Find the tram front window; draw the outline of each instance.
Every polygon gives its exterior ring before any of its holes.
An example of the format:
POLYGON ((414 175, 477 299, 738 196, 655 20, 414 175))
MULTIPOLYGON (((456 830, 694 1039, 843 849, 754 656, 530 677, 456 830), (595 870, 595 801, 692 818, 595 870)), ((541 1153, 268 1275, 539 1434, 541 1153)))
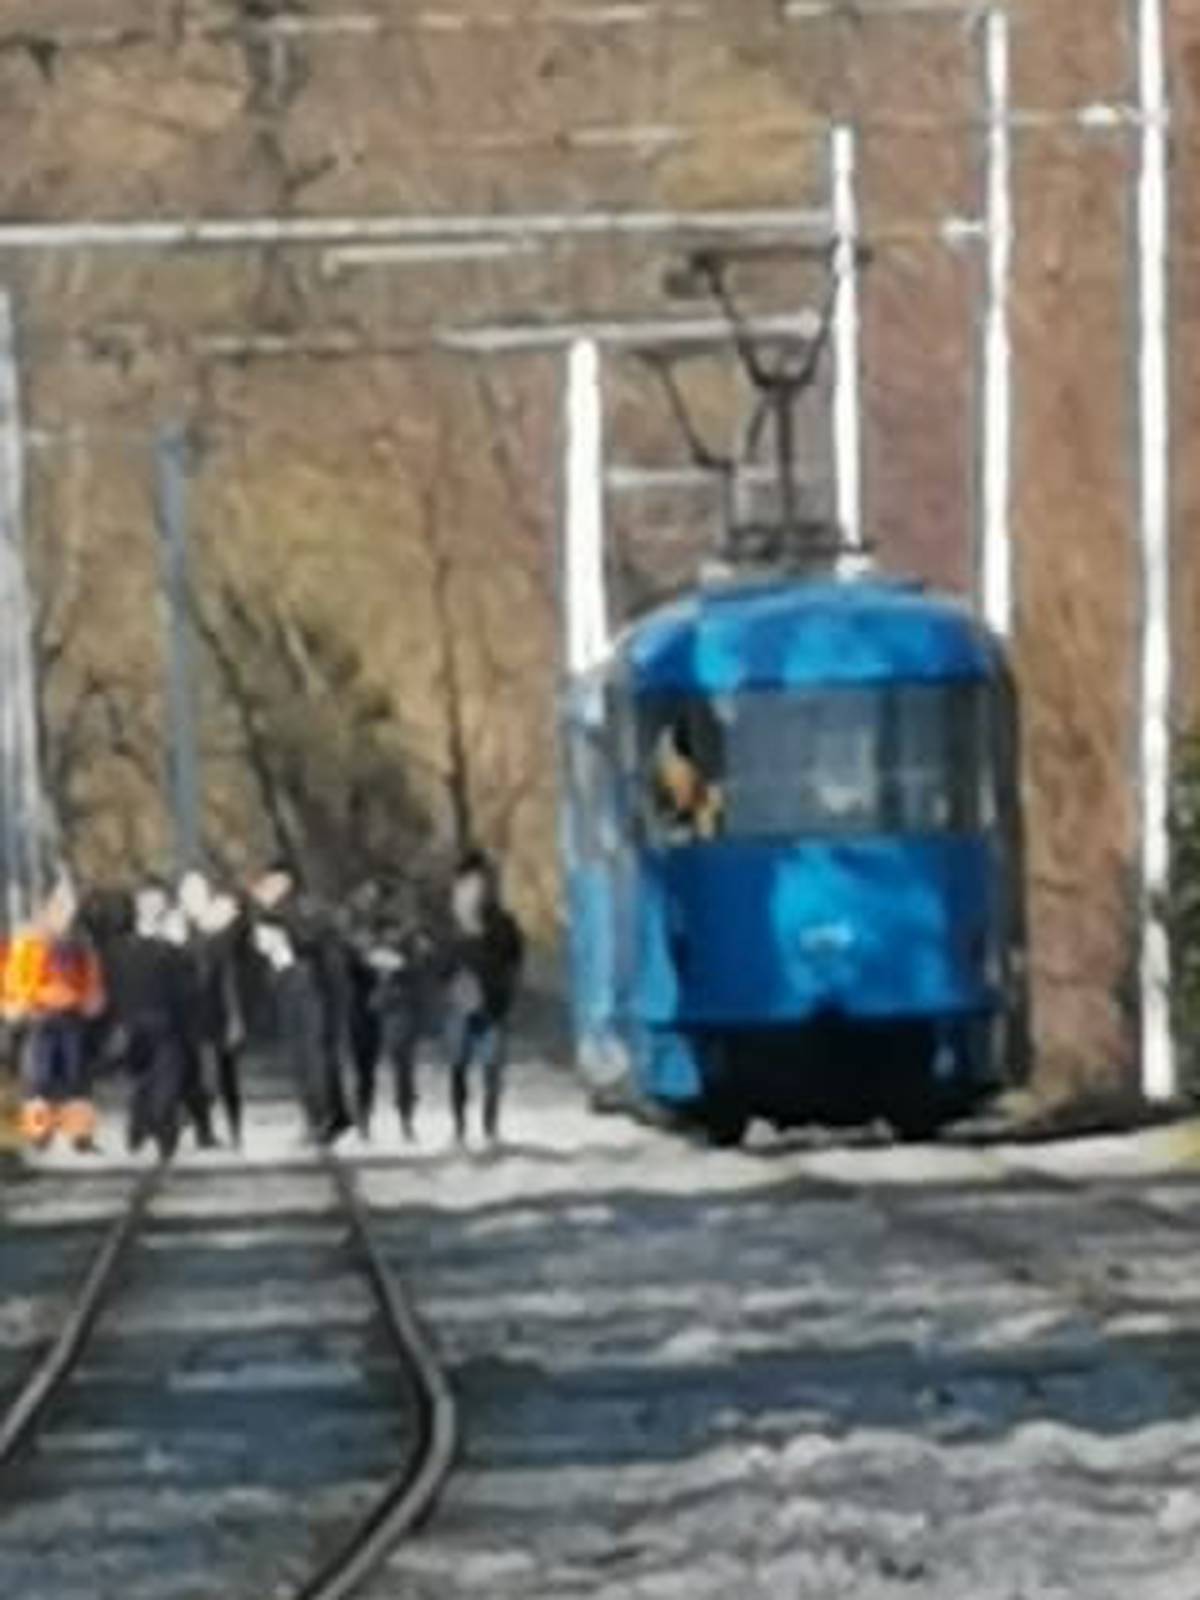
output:
POLYGON ((648 771, 649 832, 661 843, 686 843, 718 838, 757 839, 890 833, 921 834, 968 831, 984 824, 988 807, 986 690, 979 684, 931 684, 797 692, 749 691, 718 699, 684 698, 643 707, 641 747, 648 771))

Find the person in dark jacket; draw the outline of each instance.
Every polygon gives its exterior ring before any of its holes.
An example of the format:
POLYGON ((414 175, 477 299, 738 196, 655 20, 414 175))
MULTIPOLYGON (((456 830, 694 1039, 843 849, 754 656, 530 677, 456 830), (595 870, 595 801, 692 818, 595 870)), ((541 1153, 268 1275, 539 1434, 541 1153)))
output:
POLYGON ((233 895, 215 890, 200 872, 188 872, 180 885, 179 903, 187 923, 187 949, 192 968, 193 1002, 191 1025, 193 1047, 201 1058, 205 1080, 214 1082, 233 1147, 241 1145, 243 1108, 240 1063, 247 1036, 245 986, 249 932, 248 917, 233 895))
POLYGON ((415 894, 407 886, 394 889, 381 903, 370 939, 363 950, 363 959, 371 977, 370 1004, 377 1023, 378 1064, 391 1073, 394 1089, 394 1099, 403 1138, 410 1142, 415 1136, 414 1118, 418 1099, 416 1076, 418 1049, 427 1024, 434 943, 422 919, 415 894))
POLYGON ((456 868, 451 893, 449 943, 445 961, 447 1050, 450 1070, 451 1108, 457 1142, 465 1141, 469 1076, 473 1063, 478 1062, 483 1070, 483 1134, 490 1144, 498 1140, 507 1022, 513 1005, 524 958, 524 939, 518 924, 502 903, 493 865, 481 851, 468 851, 456 868))
POLYGON ((131 1080, 126 1142, 133 1153, 153 1140, 164 1159, 172 1155, 178 1144, 183 1106, 189 1094, 187 1018, 191 995, 187 957, 181 945, 168 937, 164 919, 164 897, 156 887, 140 891, 136 903, 128 897, 115 908, 111 935, 106 948, 106 967, 111 1008, 109 1048, 123 1063, 131 1080))
POLYGON ((289 867, 278 864, 255 886, 255 945, 274 971, 275 1008, 280 1038, 294 1071, 309 1136, 323 1143, 332 1143, 351 1126, 342 1076, 352 1058, 349 1033, 350 1006, 347 967, 342 942, 332 918, 301 886, 289 867))
POLYGON ((369 1139, 375 1101, 377 1069, 382 1043, 380 1017, 375 1004, 376 976, 373 961, 379 921, 383 911, 384 889, 378 881, 371 879, 363 884, 349 897, 341 923, 341 931, 349 1010, 348 1031, 354 1078, 354 1117, 360 1136, 369 1139))
POLYGON ((182 1055, 181 1105, 192 1126, 197 1147, 201 1149, 215 1149, 217 1142, 212 1124, 212 1097, 207 1076, 207 1063, 198 1032, 199 1000, 196 971, 188 953, 189 933, 187 917, 167 886, 160 879, 152 879, 136 897, 137 930, 142 937, 163 941, 176 951, 176 965, 181 985, 180 998, 181 1007, 177 1038, 182 1055))

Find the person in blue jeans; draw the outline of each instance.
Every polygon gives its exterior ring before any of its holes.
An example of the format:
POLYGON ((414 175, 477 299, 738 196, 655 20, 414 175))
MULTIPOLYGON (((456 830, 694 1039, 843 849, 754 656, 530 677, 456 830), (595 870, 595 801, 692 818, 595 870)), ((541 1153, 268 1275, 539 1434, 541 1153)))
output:
POLYGON ((470 1076, 477 1064, 483 1076, 482 1130, 490 1145, 498 1140, 508 1024, 524 960, 524 939, 519 925, 501 901, 495 869, 483 852, 472 849, 458 863, 452 886, 450 912, 451 932, 446 959, 446 1047, 450 1072, 450 1101, 456 1141, 461 1144, 466 1140, 470 1076))

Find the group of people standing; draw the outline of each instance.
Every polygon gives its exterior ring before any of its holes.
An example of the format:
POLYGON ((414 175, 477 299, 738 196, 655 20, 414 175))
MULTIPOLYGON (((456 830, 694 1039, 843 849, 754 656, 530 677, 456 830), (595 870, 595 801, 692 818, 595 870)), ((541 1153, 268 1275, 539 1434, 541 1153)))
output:
POLYGON ((455 1138, 466 1139, 469 1082, 473 1066, 483 1071, 482 1130, 489 1142, 498 1137, 506 1028, 525 956, 522 931, 501 900, 495 867, 480 851, 460 860, 448 893, 431 909, 407 883, 370 882, 340 906, 308 893, 293 869, 276 864, 240 895, 214 887, 200 872, 187 873, 175 890, 154 881, 135 891, 97 891, 80 901, 64 878, 28 926, 12 935, 0 961, 0 1005, 21 1075, 23 1137, 40 1148, 60 1135, 81 1152, 95 1147, 94 1084, 99 1074, 117 1069, 129 1079, 127 1141, 133 1151, 150 1141, 170 1155, 189 1123, 201 1148, 216 1144, 212 1102, 219 1102, 229 1141, 240 1145, 243 1126, 242 1064, 249 1044, 274 1047, 294 1074, 308 1139, 330 1143, 354 1126, 369 1138, 381 1070, 391 1075, 400 1130, 407 1140, 415 1135, 418 1051, 423 1038, 444 1037, 455 1138))

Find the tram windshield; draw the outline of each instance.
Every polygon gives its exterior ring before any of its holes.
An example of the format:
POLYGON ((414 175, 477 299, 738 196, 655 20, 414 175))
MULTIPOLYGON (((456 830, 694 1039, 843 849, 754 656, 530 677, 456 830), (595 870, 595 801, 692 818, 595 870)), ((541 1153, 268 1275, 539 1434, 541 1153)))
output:
POLYGON ((647 832, 658 843, 686 843, 719 838, 755 839, 876 834, 929 834, 971 831, 990 825, 993 811, 986 685, 941 683, 801 691, 748 691, 721 698, 665 697, 644 702, 640 708, 640 747, 645 779, 647 832))

